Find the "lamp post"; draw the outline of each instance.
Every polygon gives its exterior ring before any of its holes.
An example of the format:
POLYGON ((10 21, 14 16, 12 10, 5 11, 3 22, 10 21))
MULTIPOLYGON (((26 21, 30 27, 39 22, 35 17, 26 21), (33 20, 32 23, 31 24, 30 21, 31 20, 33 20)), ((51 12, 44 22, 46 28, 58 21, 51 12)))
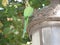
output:
POLYGON ((27 30, 29 34, 32 37, 32 45, 60 45, 60 0, 50 0, 51 4, 48 7, 46 7, 39 11, 39 15, 38 12, 37 13, 35 13, 36 15, 35 14, 32 20, 28 26, 27 30), (36 16, 37 15, 37 16, 36 16))

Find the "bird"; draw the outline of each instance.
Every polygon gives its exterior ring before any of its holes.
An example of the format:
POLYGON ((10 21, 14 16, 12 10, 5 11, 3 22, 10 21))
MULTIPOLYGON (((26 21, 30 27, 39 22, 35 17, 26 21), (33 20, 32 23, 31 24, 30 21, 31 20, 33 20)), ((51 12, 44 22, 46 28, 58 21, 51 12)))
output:
POLYGON ((23 34, 23 38, 24 38, 26 31, 26 30, 28 23, 29 17, 32 16, 34 9, 35 8, 32 8, 28 3, 28 7, 27 5, 26 8, 24 10, 24 25, 23 34))

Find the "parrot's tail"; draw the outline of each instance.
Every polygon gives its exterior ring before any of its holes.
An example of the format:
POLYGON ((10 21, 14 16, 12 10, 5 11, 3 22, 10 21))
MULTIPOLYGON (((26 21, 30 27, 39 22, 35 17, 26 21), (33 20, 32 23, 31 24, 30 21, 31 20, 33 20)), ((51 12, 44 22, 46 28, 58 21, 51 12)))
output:
POLYGON ((26 18, 24 22, 24 27, 23 34, 22 38, 24 38, 26 31, 26 30, 28 23, 28 18, 26 18))

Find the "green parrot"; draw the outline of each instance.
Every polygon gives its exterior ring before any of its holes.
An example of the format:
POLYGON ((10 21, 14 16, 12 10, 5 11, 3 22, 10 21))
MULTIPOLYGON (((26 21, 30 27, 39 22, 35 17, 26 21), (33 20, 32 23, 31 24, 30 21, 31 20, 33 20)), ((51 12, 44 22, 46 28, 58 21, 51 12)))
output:
POLYGON ((31 6, 27 6, 24 11, 24 27, 23 34, 23 38, 24 38, 26 31, 26 30, 28 23, 29 17, 32 16, 33 10, 34 10, 31 6))

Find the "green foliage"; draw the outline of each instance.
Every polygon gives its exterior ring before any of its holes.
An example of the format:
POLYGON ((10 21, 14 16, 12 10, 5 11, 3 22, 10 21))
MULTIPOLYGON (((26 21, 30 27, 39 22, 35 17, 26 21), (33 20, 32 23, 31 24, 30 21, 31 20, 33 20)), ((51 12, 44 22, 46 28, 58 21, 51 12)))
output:
POLYGON ((30 3, 32 7, 37 8, 42 6, 42 3, 41 5, 40 0, 30 0, 30 3))
MULTIPOLYGON (((24 7, 23 6, 25 5, 22 4, 22 3, 18 3, 13 1, 10 2, 11 4, 8 5, 8 6, 4 7, 2 6, 2 4, 1 5, 2 8, 4 8, 4 10, 0 10, 0 36, 1 38, 0 38, 0 45, 8 45, 9 44, 9 45, 22 45, 22 43, 26 43, 28 39, 27 38, 29 37, 26 37, 27 40, 26 41, 23 41, 23 39, 22 39, 22 32, 23 32, 23 20, 19 17, 20 14, 17 14, 21 12, 21 16, 23 16, 22 12, 23 13, 24 7), (20 8, 23 7, 22 9, 20 8), (24 5, 22 6, 22 5, 24 5)), ((1 0, 2 3, 2 0, 1 0)))
POLYGON ((33 8, 38 8, 42 7, 42 4, 48 5, 50 2, 49 0, 29 0, 30 4, 33 8))

